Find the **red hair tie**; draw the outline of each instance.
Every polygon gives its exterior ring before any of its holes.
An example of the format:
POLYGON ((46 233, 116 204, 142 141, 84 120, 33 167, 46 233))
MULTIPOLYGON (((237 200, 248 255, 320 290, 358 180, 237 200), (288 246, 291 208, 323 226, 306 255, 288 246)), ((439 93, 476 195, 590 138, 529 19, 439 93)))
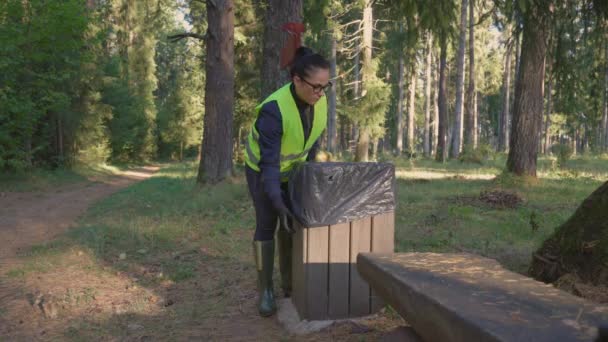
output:
POLYGON ((296 51, 301 45, 301 34, 305 31, 305 27, 303 23, 295 23, 291 22, 283 25, 281 29, 289 34, 284 46, 281 50, 280 57, 280 68, 283 69, 288 66, 292 64, 294 60, 296 51))

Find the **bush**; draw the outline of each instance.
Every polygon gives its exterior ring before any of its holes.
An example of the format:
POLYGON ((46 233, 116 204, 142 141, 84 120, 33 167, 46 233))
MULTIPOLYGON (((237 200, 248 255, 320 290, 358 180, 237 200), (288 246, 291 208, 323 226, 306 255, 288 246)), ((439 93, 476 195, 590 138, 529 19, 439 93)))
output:
POLYGON ((558 168, 559 167, 561 168, 564 167, 567 161, 571 158, 573 154, 573 149, 567 144, 563 144, 559 143, 551 146, 551 153, 557 157, 558 168))
POLYGON ((475 149, 465 146, 465 147, 459 156, 459 161, 464 162, 481 164, 488 159, 493 158, 494 154, 494 150, 490 145, 486 144, 481 144, 475 149))

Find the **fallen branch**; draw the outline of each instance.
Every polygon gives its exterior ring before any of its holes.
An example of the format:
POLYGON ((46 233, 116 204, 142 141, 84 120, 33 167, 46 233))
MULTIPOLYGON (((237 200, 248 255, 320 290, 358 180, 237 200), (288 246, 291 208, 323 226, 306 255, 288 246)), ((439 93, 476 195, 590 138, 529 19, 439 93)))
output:
POLYGON ((205 41, 207 37, 207 35, 202 35, 195 33, 189 32, 185 32, 183 33, 172 35, 166 37, 172 42, 176 42, 182 39, 187 38, 194 38, 200 40, 205 41))

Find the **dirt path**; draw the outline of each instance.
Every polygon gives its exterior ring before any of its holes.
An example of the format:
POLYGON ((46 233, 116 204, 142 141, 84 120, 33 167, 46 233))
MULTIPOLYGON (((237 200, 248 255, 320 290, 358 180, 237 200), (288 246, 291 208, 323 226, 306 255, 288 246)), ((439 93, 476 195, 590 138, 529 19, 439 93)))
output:
MULTIPOLYGON (((28 298, 28 282, 11 280, 7 276, 8 271, 23 264, 24 260, 18 256, 32 247, 52 240, 69 229, 76 221, 93 203, 121 189, 152 176, 160 168, 153 166, 149 166, 123 172, 119 175, 93 179, 88 182, 83 182, 55 188, 47 191, 31 192, 0 193, 0 336, 0 340, 28 340, 45 339, 44 332, 62 329, 53 329, 54 325, 61 326, 61 322, 45 322, 29 301, 37 298, 28 298), (15 329, 16 324, 22 329, 15 329)), ((50 278, 38 276, 37 281, 30 285, 35 288, 42 285, 52 288, 53 284, 60 287, 64 285, 61 274, 51 274, 50 278)), ((75 263, 82 261, 74 259, 75 263)))
POLYGON ((67 230, 75 221, 92 203, 136 182, 149 178, 153 173, 157 171, 159 167, 144 167, 131 171, 127 171, 120 175, 107 179, 90 183, 80 183, 48 192, 0 193, 0 240, 2 244, 0 251, 0 270, 6 267, 9 262, 21 251, 31 246, 48 241, 67 230))

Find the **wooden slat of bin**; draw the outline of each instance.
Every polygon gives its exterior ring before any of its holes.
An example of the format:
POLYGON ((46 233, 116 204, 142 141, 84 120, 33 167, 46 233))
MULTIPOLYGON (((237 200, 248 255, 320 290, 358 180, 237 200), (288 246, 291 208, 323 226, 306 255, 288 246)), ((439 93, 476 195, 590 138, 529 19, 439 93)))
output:
POLYGON ((329 275, 328 314, 330 319, 347 318, 349 313, 349 271, 350 266, 349 262, 350 252, 350 223, 336 224, 329 227, 329 275))
POLYGON ((296 231, 293 237, 292 272, 292 299, 300 317, 304 317, 307 315, 306 308, 305 286, 306 272, 305 266, 306 256, 307 229, 305 229, 300 225, 296 223, 296 231))
MULTIPOLYGON (((372 217, 371 253, 394 253, 394 212, 389 212, 372 217)), ((376 312, 386 305, 373 289, 371 292, 371 312, 376 312)))
POLYGON ((372 240, 371 253, 390 253, 394 252, 394 212, 390 212, 377 215, 372 217, 372 240))
POLYGON ((328 302, 328 275, 329 227, 317 227, 307 229, 307 243, 306 286, 306 309, 308 318, 312 320, 321 320, 327 318, 328 302))
POLYGON ((371 226, 371 218, 367 217, 356 221, 351 222, 350 229, 350 291, 349 295, 350 299, 349 316, 354 317, 366 315, 370 313, 370 286, 361 277, 358 272, 356 265, 357 255, 361 252, 370 252, 371 226))

